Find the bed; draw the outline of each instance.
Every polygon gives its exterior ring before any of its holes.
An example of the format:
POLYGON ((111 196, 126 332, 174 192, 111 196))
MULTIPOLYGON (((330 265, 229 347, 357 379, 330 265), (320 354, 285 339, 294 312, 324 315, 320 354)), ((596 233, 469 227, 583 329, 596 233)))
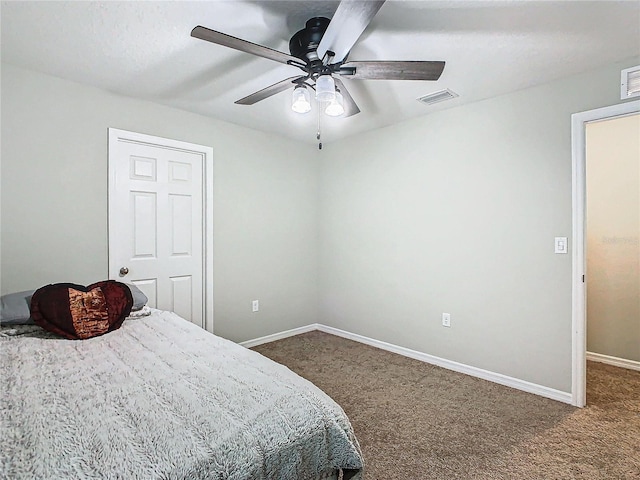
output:
POLYGON ((348 419, 340 407, 317 387, 284 367, 252 351, 200 329, 173 313, 153 309, 150 316, 127 319, 118 330, 87 340, 66 340, 33 325, 4 327, 0 330, 1 394, 0 478, 79 479, 217 479, 322 480, 330 478, 361 479, 363 463, 360 449, 348 419))

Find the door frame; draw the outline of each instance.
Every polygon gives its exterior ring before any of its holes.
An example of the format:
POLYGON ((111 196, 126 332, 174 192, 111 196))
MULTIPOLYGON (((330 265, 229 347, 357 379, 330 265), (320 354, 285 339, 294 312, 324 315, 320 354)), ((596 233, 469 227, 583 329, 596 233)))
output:
POLYGON ((214 332, 213 268, 213 148, 211 147, 113 128, 108 128, 108 249, 108 269, 107 276, 118 268, 115 261, 110 252, 109 246, 114 243, 114 232, 109 227, 115 219, 115 212, 110 200, 115 197, 115 169, 111 168, 112 163, 109 159, 110 152, 115 151, 116 142, 122 141, 189 152, 201 155, 203 159, 203 215, 202 224, 204 236, 203 241, 203 302, 204 324, 206 331, 214 332))
POLYGON ((586 262, 586 124, 598 121, 640 113, 640 101, 631 101, 623 103, 578 113, 571 115, 572 151, 572 219, 573 227, 572 250, 572 388, 572 405, 583 408, 586 404, 586 347, 587 322, 586 299, 587 273, 586 262))

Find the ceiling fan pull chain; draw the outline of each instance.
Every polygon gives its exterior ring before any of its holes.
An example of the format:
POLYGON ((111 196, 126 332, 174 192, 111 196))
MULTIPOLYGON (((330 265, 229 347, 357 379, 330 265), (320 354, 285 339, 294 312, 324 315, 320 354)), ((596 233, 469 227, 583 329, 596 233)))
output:
POLYGON ((321 115, 319 102, 316 103, 318 103, 317 114, 317 120, 318 118, 317 125, 317 133, 316 137, 318 141, 318 147, 320 151, 322 149, 321 134, 321 115))

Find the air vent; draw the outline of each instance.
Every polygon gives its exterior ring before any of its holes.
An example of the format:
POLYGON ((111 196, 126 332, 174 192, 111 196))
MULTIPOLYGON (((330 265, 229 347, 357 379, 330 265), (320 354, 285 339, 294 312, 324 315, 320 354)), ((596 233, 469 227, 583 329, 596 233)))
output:
POLYGON ((640 96, 640 66, 629 68, 621 71, 621 99, 627 99, 640 96))
POLYGON ((458 94, 448 89, 438 91, 424 96, 417 99, 419 101, 427 105, 431 105, 437 103, 447 100, 455 98, 459 96, 458 94))

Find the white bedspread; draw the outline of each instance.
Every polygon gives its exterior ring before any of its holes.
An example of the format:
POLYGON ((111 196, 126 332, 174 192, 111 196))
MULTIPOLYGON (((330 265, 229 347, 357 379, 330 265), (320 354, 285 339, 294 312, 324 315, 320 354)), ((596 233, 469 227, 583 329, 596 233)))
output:
POLYGON ((119 330, 88 340, 65 340, 33 327, 4 330, 0 338, 1 395, 0 478, 78 479, 93 478, 126 479, 241 479, 298 480, 321 478, 342 468, 353 480, 361 478, 362 458, 352 428, 342 409, 317 387, 280 365, 254 352, 208 333, 171 313, 156 311, 149 317, 127 320, 119 330))

